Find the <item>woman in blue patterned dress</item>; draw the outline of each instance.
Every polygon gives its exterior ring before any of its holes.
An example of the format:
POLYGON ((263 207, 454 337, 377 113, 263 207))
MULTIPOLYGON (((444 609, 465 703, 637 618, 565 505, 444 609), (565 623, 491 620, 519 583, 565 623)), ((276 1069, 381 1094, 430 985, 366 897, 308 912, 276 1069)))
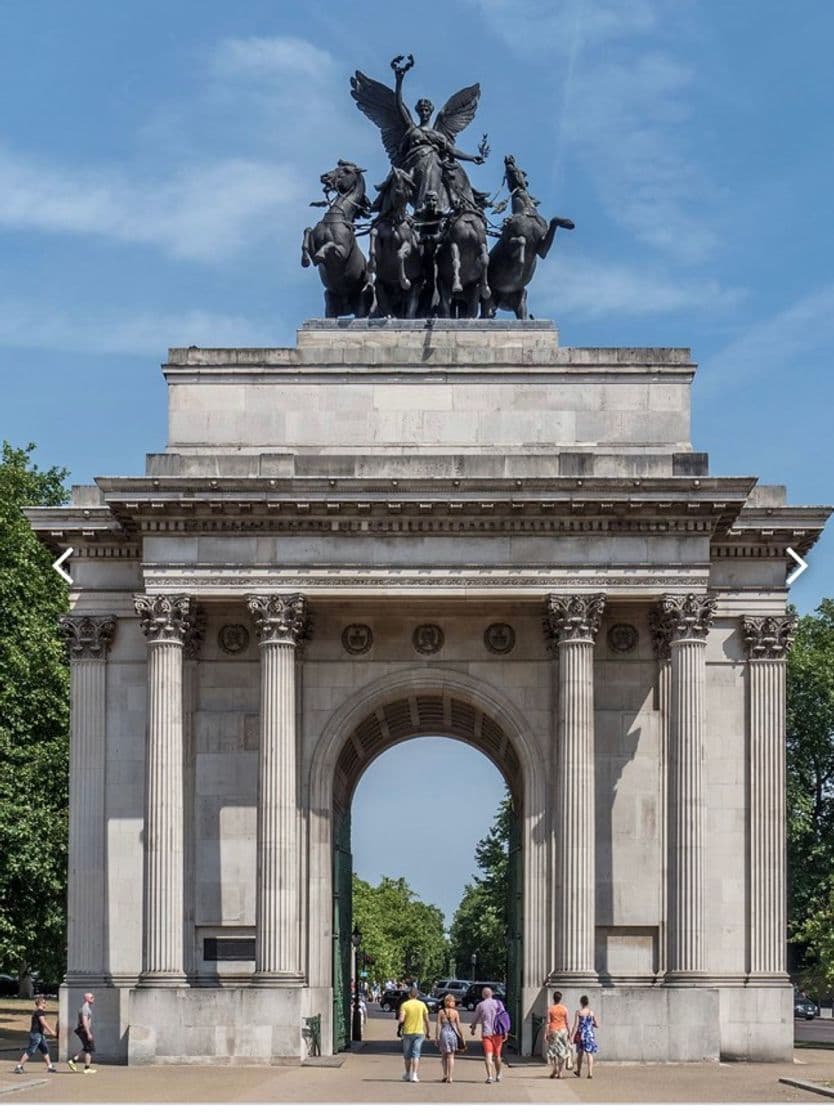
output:
POLYGON ((574 1072, 576 1077, 581 1077, 583 1055, 587 1056, 587 1076, 590 1080, 593 1075, 594 1056, 599 1049, 595 1034, 595 1030, 599 1025, 589 1005, 589 999, 584 994, 580 999, 580 1007, 575 1014, 573 1038, 577 1051, 577 1064, 574 1072))

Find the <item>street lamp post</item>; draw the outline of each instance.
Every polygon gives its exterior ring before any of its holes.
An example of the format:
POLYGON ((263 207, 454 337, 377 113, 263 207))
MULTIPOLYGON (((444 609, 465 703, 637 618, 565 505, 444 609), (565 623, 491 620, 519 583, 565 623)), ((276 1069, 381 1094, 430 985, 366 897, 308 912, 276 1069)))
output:
POLYGON ((357 924, 355 925, 352 933, 351 940, 354 950, 354 996, 352 1022, 352 1041, 357 1042, 362 1041, 362 1022, 360 1006, 359 973, 359 950, 361 943, 361 932, 357 924))
POLYGON ((471 979, 473 983, 476 978, 476 967, 478 959, 477 952, 473 952, 470 959, 471 967, 471 979))

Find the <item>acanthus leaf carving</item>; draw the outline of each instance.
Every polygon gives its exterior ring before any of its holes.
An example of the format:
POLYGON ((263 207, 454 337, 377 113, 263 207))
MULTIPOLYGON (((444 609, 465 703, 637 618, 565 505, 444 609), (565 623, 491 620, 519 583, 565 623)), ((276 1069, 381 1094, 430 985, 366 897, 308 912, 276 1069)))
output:
POLYGON ((79 615, 63 615, 59 620, 59 631, 66 644, 71 660, 92 659, 105 659, 110 644, 115 633, 116 619, 114 615, 101 616, 79 615))
POLYGON ((280 642, 298 645, 310 638, 312 631, 312 623, 307 600, 302 594, 289 595, 249 596, 247 600, 248 609, 252 615, 260 642, 280 642))
POLYGON ((140 626, 148 641, 176 641, 182 643, 194 623, 191 597, 187 595, 178 596, 160 595, 154 596, 134 595, 134 607, 139 618, 140 626))
POLYGON ((682 596, 667 595, 662 598, 659 605, 660 615, 662 619, 661 626, 668 630, 668 642, 684 640, 705 639, 713 620, 716 602, 713 597, 690 593, 682 596))
POLYGON ((742 626, 749 659, 754 660, 782 659, 786 656, 794 639, 797 625, 795 616, 790 615, 782 616, 742 616, 742 626))
POLYGON ((600 625, 606 602, 606 596, 602 594, 586 596, 582 595, 560 596, 552 594, 546 597, 546 614, 544 620, 545 636, 552 650, 562 641, 581 639, 593 641, 600 625))

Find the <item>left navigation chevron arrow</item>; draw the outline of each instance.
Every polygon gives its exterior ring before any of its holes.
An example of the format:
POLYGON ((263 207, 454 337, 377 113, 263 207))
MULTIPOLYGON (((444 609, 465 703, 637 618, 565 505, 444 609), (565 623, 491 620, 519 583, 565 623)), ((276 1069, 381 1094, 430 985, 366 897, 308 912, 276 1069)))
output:
POLYGON ((52 565, 53 569, 70 585, 74 582, 68 572, 64 570, 63 565, 73 552, 73 548, 69 547, 65 551, 52 565))

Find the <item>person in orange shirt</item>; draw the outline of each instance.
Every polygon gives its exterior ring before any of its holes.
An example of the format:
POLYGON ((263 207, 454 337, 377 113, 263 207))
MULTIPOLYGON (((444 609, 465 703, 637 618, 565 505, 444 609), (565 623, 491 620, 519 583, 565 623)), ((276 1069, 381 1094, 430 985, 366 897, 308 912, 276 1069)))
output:
POLYGON ((570 1055, 570 1045, 568 1025, 568 1010, 561 1002, 562 992, 556 991, 553 995, 553 1004, 548 1008, 547 1043, 547 1059, 554 1067, 550 1075, 551 1079, 555 1078, 561 1079, 564 1066, 570 1055))

